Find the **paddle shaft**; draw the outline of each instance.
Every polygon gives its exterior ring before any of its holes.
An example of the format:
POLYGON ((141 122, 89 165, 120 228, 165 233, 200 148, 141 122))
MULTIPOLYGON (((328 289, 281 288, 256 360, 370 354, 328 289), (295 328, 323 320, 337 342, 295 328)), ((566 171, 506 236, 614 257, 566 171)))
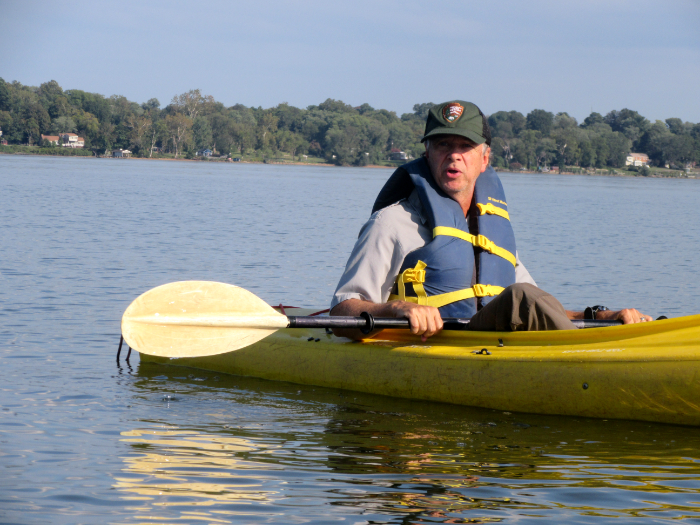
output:
MULTIPOLYGON (((289 328, 353 328, 363 330, 366 334, 375 329, 385 329, 389 328, 402 329, 411 328, 408 319, 402 318, 375 318, 364 312, 362 317, 328 316, 318 317, 288 316, 289 328)), ((576 328, 592 328, 616 326, 623 323, 618 320, 571 320, 576 328)), ((443 330, 469 330, 469 319, 445 318, 443 322, 443 330)))

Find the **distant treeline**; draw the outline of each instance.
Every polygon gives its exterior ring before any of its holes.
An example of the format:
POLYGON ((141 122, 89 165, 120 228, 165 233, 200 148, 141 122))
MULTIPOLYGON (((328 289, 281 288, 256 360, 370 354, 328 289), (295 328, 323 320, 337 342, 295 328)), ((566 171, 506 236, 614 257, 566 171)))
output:
MULTIPOLYGON (((302 109, 283 103, 268 109, 249 107, 238 104, 228 107, 195 89, 177 96, 163 109, 155 97, 140 105, 116 94, 110 97, 78 90, 63 90, 55 80, 36 87, 23 85, 16 81, 9 83, 0 78, 0 128, 9 144, 52 146, 41 138, 42 134, 76 133, 85 139, 85 149, 100 154, 117 148, 130 149, 137 156, 150 157, 154 151, 191 157, 196 151, 207 148, 221 155, 241 155, 254 153, 271 156, 283 152, 293 156, 312 155, 339 165, 366 165, 386 160, 392 152, 404 151, 409 157, 418 157, 424 150, 420 142, 427 113, 433 103, 415 104, 413 112, 401 115, 364 104, 356 108, 333 99, 302 109)), ((647 153, 653 165, 681 167, 700 160, 700 125, 672 118, 652 123, 635 111, 624 109, 603 115, 593 112, 581 124, 564 112, 555 114, 537 108, 526 115, 516 111, 499 111, 489 116, 492 133, 493 164, 500 167, 527 167, 531 169, 552 164, 587 167, 622 167, 629 152, 647 153)))

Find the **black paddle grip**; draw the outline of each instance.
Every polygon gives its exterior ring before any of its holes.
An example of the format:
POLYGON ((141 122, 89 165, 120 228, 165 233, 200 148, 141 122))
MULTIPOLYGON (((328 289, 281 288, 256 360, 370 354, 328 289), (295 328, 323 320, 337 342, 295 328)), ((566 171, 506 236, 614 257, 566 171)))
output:
MULTIPOLYGON (((404 318, 375 318, 367 312, 363 312, 360 317, 330 316, 288 316, 289 328, 337 328, 360 329, 365 335, 376 329, 385 329, 389 328, 404 329, 411 328, 408 320, 404 318)), ((623 323, 618 320, 573 320, 572 323, 578 328, 591 328, 617 326, 623 323)), ((469 330, 469 319, 445 318, 443 322, 443 330, 469 330)))

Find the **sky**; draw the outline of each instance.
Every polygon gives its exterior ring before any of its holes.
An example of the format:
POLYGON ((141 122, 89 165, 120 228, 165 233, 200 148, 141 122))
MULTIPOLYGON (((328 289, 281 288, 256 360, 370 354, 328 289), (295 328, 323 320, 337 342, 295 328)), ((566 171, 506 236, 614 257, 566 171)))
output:
POLYGON ((76 2, 72 4, 33 0, 0 0, 0 78, 33 86, 55 79, 63 88, 122 96, 139 103, 155 97, 165 106, 174 96, 195 88, 229 106, 236 104, 267 108, 285 102, 297 107, 316 105, 331 97, 357 107, 364 103, 400 114, 410 112, 416 103, 461 99, 477 103, 486 114, 501 110, 566 112, 581 121, 593 111, 603 114, 629 107, 653 121, 673 117, 700 123, 700 0, 496 0, 477 2, 469 0, 414 1, 355 0, 351 2, 262 0, 244 2, 231 0, 138 0, 76 2))

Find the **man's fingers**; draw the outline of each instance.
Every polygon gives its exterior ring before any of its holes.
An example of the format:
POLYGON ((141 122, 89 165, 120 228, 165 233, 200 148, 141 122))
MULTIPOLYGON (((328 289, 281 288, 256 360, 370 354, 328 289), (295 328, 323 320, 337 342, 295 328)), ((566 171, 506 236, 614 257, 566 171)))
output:
POLYGON ((618 314, 616 318, 623 321, 624 324, 632 324, 636 323, 652 321, 653 319, 652 317, 642 313, 636 309, 622 309, 618 314))
POLYGON ((442 320, 438 309, 433 307, 421 305, 417 305, 410 303, 406 303, 402 308, 400 314, 407 318, 409 321, 412 333, 416 335, 420 335, 423 341, 440 331, 443 326, 442 320))

